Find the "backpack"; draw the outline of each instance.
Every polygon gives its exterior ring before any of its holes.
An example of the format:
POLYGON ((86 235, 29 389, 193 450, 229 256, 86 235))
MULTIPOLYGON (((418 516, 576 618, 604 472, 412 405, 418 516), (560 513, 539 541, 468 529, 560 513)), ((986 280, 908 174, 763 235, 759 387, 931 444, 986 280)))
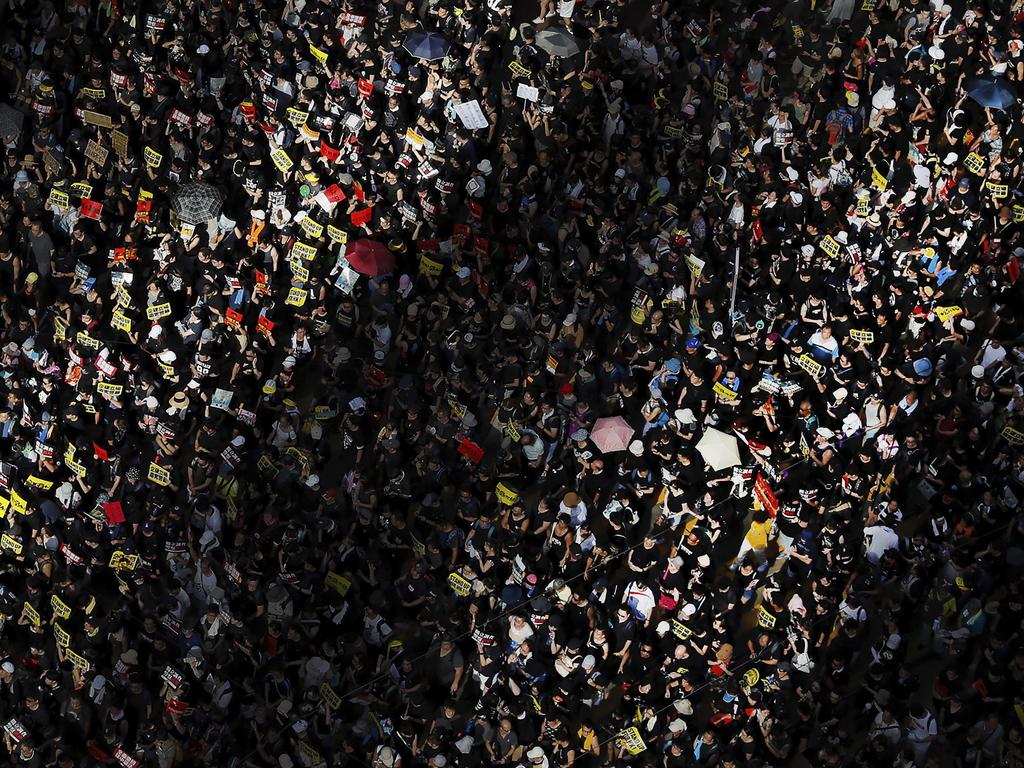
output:
POLYGON ((826 118, 825 128, 828 138, 828 143, 831 147, 845 143, 845 128, 842 119, 842 114, 840 110, 834 110, 829 112, 826 118))

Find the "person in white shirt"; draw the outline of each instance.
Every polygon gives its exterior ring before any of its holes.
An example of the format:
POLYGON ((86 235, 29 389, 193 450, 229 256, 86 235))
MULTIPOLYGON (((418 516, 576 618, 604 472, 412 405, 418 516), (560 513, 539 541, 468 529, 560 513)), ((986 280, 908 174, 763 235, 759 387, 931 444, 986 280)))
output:
POLYGON ((1007 354, 1006 350, 996 339, 990 339, 983 345, 976 358, 976 362, 980 362, 980 365, 986 370, 996 363, 1006 358, 1007 354))
POLYGON ((838 358, 840 349, 839 344, 832 334, 831 326, 825 325, 809 337, 808 343, 815 358, 829 362, 838 358))
POLYGON ((865 546, 865 556, 869 563, 877 564, 886 552, 897 548, 899 544, 899 537, 890 527, 880 524, 865 527, 863 531, 865 546))

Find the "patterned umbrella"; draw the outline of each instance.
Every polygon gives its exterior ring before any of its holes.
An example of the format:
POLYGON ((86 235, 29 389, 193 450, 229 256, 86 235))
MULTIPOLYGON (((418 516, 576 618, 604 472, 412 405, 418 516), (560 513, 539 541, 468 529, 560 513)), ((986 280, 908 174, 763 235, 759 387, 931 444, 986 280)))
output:
POLYGON ((182 185, 172 197, 172 205, 180 220, 185 223, 194 225, 201 224, 216 218, 219 214, 223 203, 223 197, 219 189, 212 185, 200 182, 192 182, 182 185))

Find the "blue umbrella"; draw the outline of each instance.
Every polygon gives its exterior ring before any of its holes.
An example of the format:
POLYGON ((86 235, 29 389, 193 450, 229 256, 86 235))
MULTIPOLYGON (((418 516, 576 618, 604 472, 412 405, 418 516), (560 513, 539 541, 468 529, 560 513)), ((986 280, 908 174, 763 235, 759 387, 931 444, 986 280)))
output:
POLYGON ((983 107, 1005 110, 1016 102, 1017 98, 1013 90, 1007 81, 1001 78, 992 76, 973 79, 968 84, 968 95, 983 107))
POLYGON ((433 32, 416 31, 411 33, 402 46, 413 56, 424 60, 431 61, 444 58, 450 47, 450 43, 442 36, 433 32))

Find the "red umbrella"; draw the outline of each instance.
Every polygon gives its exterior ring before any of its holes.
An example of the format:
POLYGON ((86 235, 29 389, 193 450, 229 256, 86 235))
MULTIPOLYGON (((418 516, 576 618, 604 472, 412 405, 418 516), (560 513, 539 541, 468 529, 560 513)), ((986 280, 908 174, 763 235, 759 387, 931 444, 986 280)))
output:
POLYGON ((394 269, 395 261, 394 255, 383 243, 367 239, 360 239, 351 244, 346 251, 346 257, 353 270, 364 275, 373 276, 389 273, 394 269))

